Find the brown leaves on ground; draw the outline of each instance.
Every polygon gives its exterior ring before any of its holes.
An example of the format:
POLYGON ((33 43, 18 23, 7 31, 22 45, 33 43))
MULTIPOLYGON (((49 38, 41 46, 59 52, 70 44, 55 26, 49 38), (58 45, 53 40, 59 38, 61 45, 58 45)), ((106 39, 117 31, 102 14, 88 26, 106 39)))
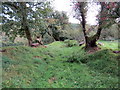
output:
POLYGON ((41 56, 34 56, 34 58, 41 58, 41 56))

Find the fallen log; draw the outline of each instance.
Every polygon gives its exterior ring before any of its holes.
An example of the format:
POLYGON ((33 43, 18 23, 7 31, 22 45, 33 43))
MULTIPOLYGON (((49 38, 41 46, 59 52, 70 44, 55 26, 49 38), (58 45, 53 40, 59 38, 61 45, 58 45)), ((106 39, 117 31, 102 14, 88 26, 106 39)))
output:
POLYGON ((85 43, 83 42, 81 42, 80 41, 79 46, 81 46, 85 43))
POLYGON ((2 50, 0 50, 0 52, 6 52, 8 50, 4 49, 2 50))
POLYGON ((32 42, 31 47, 36 47, 40 45, 39 43, 33 43, 32 42))

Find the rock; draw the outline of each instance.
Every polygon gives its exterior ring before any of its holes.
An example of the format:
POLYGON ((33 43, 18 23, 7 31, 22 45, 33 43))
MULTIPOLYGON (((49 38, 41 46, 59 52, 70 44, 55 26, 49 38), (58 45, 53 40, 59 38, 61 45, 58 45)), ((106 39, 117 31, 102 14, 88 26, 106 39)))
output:
POLYGON ((81 46, 85 43, 83 42, 81 42, 80 41, 79 46, 81 46))
POLYGON ((120 51, 112 51, 115 53, 120 53, 120 51))
POLYGON ((104 46, 104 44, 100 42, 98 42, 98 45, 103 46, 104 46))

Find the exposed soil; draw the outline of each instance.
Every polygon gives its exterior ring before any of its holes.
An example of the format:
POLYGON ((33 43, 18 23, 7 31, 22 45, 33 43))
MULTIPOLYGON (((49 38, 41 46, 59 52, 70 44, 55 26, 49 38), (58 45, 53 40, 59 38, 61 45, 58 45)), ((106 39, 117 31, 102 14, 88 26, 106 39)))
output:
POLYGON ((88 54, 92 54, 96 52, 97 51, 101 50, 101 48, 99 47, 93 47, 93 48, 88 50, 87 52, 88 54))

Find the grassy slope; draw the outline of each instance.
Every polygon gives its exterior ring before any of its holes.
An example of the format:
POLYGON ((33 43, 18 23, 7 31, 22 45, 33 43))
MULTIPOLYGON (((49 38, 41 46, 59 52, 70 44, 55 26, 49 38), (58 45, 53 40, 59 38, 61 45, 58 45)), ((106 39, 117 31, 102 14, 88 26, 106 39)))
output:
MULTIPOLYGON (((73 88, 71 87, 80 88, 95 88, 93 87, 99 88, 103 88, 118 87, 118 71, 117 73, 118 68, 118 64, 117 55, 111 52, 113 51, 104 49, 95 53, 96 54, 91 54, 87 55, 81 48, 82 47, 75 46, 77 47, 65 47, 65 44, 62 42, 55 42, 51 44, 49 44, 47 48, 34 48, 22 46, 16 47, 8 47, 6 52, 3 53, 3 58, 2 56, 3 64, 3 87, 7 87, 12 88, 12 87, 31 88, 64 88, 62 87, 69 88, 73 88), (72 63, 68 61, 73 60, 75 61, 72 63)), ((115 44, 110 46, 109 48, 113 49, 117 49, 117 43, 115 44)), ((104 44, 105 48, 107 46, 108 47, 110 43, 107 43, 102 41, 105 45, 104 44)))

